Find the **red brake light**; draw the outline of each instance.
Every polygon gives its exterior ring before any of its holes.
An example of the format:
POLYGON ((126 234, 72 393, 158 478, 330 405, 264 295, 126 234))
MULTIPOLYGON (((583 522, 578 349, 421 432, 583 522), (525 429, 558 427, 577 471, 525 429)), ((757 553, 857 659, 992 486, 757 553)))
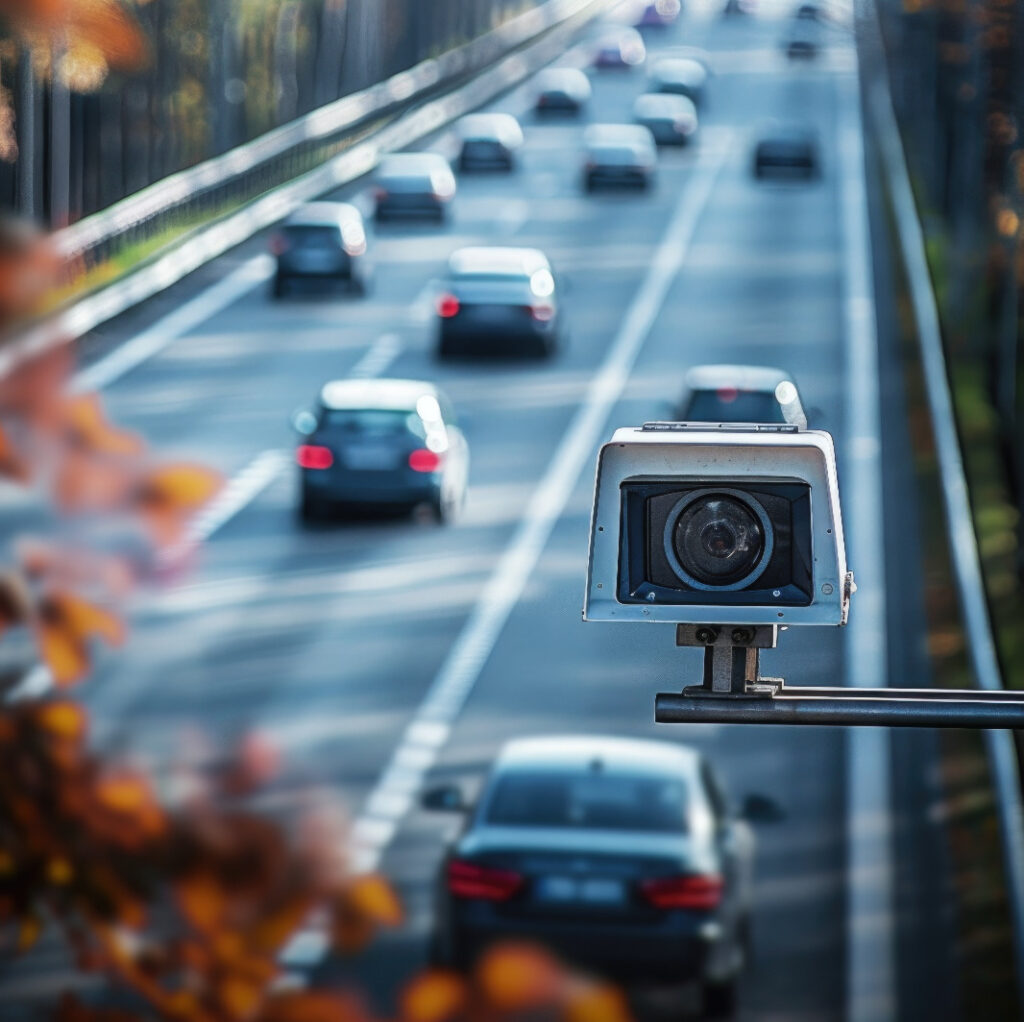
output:
POLYGON ((447 875, 448 890, 454 897, 495 901, 506 901, 520 890, 523 885, 523 879, 521 875, 513 871, 488 867, 460 860, 453 860, 448 864, 447 875))
POLYGON ((541 322, 548 322, 554 317, 554 309, 549 305, 531 305, 530 310, 531 314, 534 319, 541 322))
POLYGON ((443 318, 451 318, 457 315, 460 310, 460 302, 454 295, 448 294, 444 294, 437 300, 437 311, 439 316, 443 318))
POLYGON ((387 189, 382 187, 377 187, 374 191, 374 196, 377 201, 387 198, 388 194, 389 194, 387 189))
POLYGON ((717 396, 720 401, 727 404, 733 403, 739 395, 739 390, 734 387, 721 387, 717 389, 717 396))
POLYGON ((333 454, 329 448, 317 445, 300 445, 296 451, 296 460, 300 467, 307 469, 315 469, 320 470, 330 468, 333 464, 333 454))
POLYGON ((436 471, 440 468, 441 462, 441 456, 434 452, 424 448, 415 450, 409 455, 409 467, 415 471, 419 472, 428 473, 436 471))
POLYGON ((715 908, 721 900, 723 889, 723 881, 719 875, 688 875, 665 877, 646 880, 640 884, 640 892, 649 903, 660 909, 682 909, 709 910, 715 908))
POLYGON ((274 233, 269 240, 269 246, 270 250, 273 255, 280 255, 287 251, 290 246, 286 238, 281 233, 274 233))

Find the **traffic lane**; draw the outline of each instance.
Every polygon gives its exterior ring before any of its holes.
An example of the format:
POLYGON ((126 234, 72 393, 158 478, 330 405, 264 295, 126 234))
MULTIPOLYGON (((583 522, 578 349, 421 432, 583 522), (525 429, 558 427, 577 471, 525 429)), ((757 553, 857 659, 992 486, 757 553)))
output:
MULTIPOLYGON (((425 542, 454 554, 467 548, 492 559, 515 519, 507 514, 496 519, 474 517, 474 493, 534 481, 553 437, 562 434, 583 384, 617 319, 617 311, 627 304, 642 266, 627 270, 612 265, 579 281, 579 326, 588 343, 576 344, 554 364, 436 365, 432 353, 432 324, 422 328, 419 342, 404 353, 392 370, 398 375, 433 375, 449 388, 457 405, 470 412, 468 428, 474 453, 468 523, 455 533, 407 528, 407 522, 380 528, 361 522, 337 530, 296 530, 288 496, 279 489, 242 514, 204 553, 205 577, 215 579, 240 568, 279 580, 312 562, 342 566, 351 573, 375 554, 413 560, 425 542), (507 405, 496 411, 486 400, 474 415, 473 399, 479 385, 500 380, 507 405), (536 396, 545 387, 554 390, 548 407, 537 409, 536 396), (517 406, 515 394, 530 407, 527 415, 517 406)), ((336 716, 340 701, 353 694, 335 664, 358 664, 343 653, 348 642, 359 648, 360 631, 367 626, 364 605, 358 595, 349 604, 330 602, 293 614, 286 606, 256 614, 241 601, 217 611, 201 606, 175 624, 142 621, 117 671, 103 679, 96 710, 116 734, 140 734, 141 720, 160 730, 160 719, 199 716, 223 738, 265 718, 274 721, 297 716, 320 716, 324 707, 314 691, 319 688, 336 716), (235 665, 246 680, 240 684, 226 678, 235 665)), ((390 659, 369 659, 377 670, 359 682, 395 707, 409 704, 410 691, 387 684, 392 673, 422 682, 424 661, 414 651, 451 637, 474 597, 475 580, 462 588, 454 618, 403 623, 400 600, 375 626, 392 629, 390 640, 399 650, 390 659), (433 643, 420 641, 416 628, 426 629, 433 643)), ((657 204, 650 201, 632 207, 621 223, 580 203, 575 212, 589 212, 594 221, 589 229, 614 243, 618 235, 635 240, 655 233, 638 217, 641 208, 649 219, 658 220, 657 204)), ((351 753, 357 760, 373 764, 381 753, 359 749, 351 753)), ((151 750, 174 743, 155 735, 151 750)), ((509 508, 521 508, 528 486, 509 508)), ((428 609, 436 616, 444 610, 440 603, 428 609)))
MULTIPOLYGON (((487 665, 435 773, 469 775, 478 782, 502 740, 533 731, 586 731, 684 736, 705 745, 739 792, 766 781, 789 815, 785 825, 761 833, 755 925, 756 965, 744 981, 744 1012, 753 1016, 782 1013, 837 1018, 842 1010, 844 926, 844 749, 839 733, 820 729, 788 734, 778 729, 653 728, 653 694, 699 678, 699 655, 673 649, 671 629, 579 627, 591 482, 585 478, 545 552, 536 575, 487 665)), ((811 399, 823 403, 829 425, 841 432, 841 322, 839 241, 834 184, 828 179, 814 187, 760 187, 752 181, 740 150, 729 163, 687 262, 643 351, 616 424, 661 417, 663 404, 676 398, 685 368, 698 360, 774 362, 815 369, 806 374, 811 399)), ((386 943, 362 964, 361 975, 379 977, 374 990, 385 1003, 398 987, 404 970, 420 961, 430 918, 432 889, 444 839, 451 826, 414 813, 386 855, 384 868, 395 877, 412 913, 410 930, 386 943)), ((791 683, 811 683, 843 676, 839 635, 820 636, 789 630, 781 652, 765 655, 765 674, 784 673, 791 683)), ((813 112, 827 123, 831 102, 825 98, 813 112)), ((760 102, 771 106, 771 87, 761 89, 760 102)))

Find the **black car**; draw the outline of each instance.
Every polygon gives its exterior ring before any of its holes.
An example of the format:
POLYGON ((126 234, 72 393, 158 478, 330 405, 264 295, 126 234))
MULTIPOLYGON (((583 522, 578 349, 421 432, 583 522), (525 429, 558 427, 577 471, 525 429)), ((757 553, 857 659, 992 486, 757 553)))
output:
POLYGON ((755 146, 753 164, 754 175, 758 178, 773 177, 782 177, 810 179, 817 177, 820 172, 819 150, 817 136, 813 129, 800 125, 784 125, 767 128, 755 146))
POLYGON ((563 323, 556 279, 547 258, 540 250, 528 248, 474 247, 457 250, 450 258, 447 275, 436 303, 438 330, 438 354, 442 357, 474 355, 552 355, 560 345, 563 334, 563 323))
POLYGON ((591 98, 592 90, 588 77, 580 69, 563 67, 546 69, 537 75, 536 82, 535 110, 539 115, 552 114, 579 114, 591 98))
POLYGON ((699 108, 704 101, 709 77, 707 66, 698 59, 687 57, 666 57, 656 62, 651 68, 649 74, 648 91, 656 93, 669 93, 682 95, 688 98, 699 108))
POLYGON ((461 171, 492 170, 514 170, 516 163, 517 155, 524 142, 522 129, 517 119, 513 115, 502 113, 468 114, 457 123, 456 130, 460 140, 460 149, 458 157, 458 166, 461 171))
POLYGON ((812 59, 817 55, 820 44, 820 35, 816 21, 806 17, 801 17, 793 21, 791 31, 785 41, 785 47, 787 55, 790 59, 812 59))
POLYGON ((692 367, 686 374, 683 394, 676 411, 677 421, 722 423, 727 422, 793 424, 807 429, 807 419, 798 390, 791 376, 781 369, 760 366, 715 364, 692 367))
POLYGON ((444 222, 448 207, 456 192, 455 178, 447 161, 440 154, 431 152, 393 153, 382 160, 376 175, 375 204, 375 218, 379 221, 394 218, 413 218, 426 217, 444 222))
POLYGON ((675 743, 594 736, 555 736, 511 741, 500 751, 475 808, 464 807, 459 789, 450 787, 429 790, 422 801, 427 808, 468 809, 468 821, 444 858, 439 879, 432 951, 437 963, 464 970, 492 942, 517 938, 542 944, 573 963, 625 983, 701 983, 707 1008, 720 1009, 731 1006, 750 937, 754 840, 750 825, 733 813, 712 767, 696 750, 675 743))
POLYGON ((296 412, 292 423, 301 437, 295 455, 300 474, 301 515, 313 520, 340 506, 354 506, 409 509, 425 502, 442 522, 449 521, 464 503, 468 473, 468 448, 448 398, 431 383, 413 380, 380 379, 331 381, 322 388, 315 408, 296 412))
POLYGON ((657 154, 654 136, 648 128, 639 124, 596 124, 588 127, 584 134, 583 187, 588 192, 601 188, 626 186, 646 190, 653 184, 656 176, 657 154))
POLYGON ((353 291, 363 294, 367 286, 367 276, 364 261, 367 245, 366 235, 361 214, 354 206, 345 203, 317 202, 303 205, 289 217, 271 238, 271 250, 276 257, 276 269, 272 284, 272 295, 277 298, 283 297, 294 281, 314 279, 346 282, 353 291))

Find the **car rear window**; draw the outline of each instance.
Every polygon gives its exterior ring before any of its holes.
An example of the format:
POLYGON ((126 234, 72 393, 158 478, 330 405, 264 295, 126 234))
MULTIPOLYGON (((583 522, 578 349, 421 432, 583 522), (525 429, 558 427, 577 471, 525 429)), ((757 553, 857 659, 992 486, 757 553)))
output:
POLYGON ((686 830, 686 786, 681 780, 590 773, 584 774, 542 774, 514 773, 499 779, 486 811, 486 821, 494 825, 642 831, 647 832, 679 833, 686 830))
POLYGON ((373 437, 396 436, 412 433, 423 437, 422 419, 414 412, 395 410, 379 410, 371 409, 347 410, 325 409, 322 416, 321 426, 333 432, 358 437, 373 437))
POLYGON ((686 410, 685 419, 690 421, 713 422, 743 422, 782 423, 786 422, 780 407, 773 394, 755 391, 744 391, 731 388, 722 388, 717 391, 705 391, 694 394, 686 410))
POLYGON ((341 240, 340 231, 338 227, 327 225, 286 225, 283 231, 291 243, 299 247, 320 248, 330 248, 339 247, 341 240))

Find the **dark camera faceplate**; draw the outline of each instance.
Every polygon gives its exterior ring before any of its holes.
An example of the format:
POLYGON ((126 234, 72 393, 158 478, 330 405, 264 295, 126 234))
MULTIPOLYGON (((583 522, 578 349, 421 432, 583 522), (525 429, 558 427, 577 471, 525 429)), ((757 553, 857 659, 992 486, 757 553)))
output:
POLYGON ((622 603, 711 604, 722 606, 808 606, 812 597, 812 567, 810 486, 801 482, 753 482, 749 479, 680 483, 626 482, 621 485, 620 555, 617 599, 622 603), (695 494, 723 494, 731 499, 746 500, 753 516, 762 525, 767 520, 762 555, 747 574, 720 586, 682 578, 678 570, 680 563, 665 536, 671 536, 683 509, 694 506, 695 494))

